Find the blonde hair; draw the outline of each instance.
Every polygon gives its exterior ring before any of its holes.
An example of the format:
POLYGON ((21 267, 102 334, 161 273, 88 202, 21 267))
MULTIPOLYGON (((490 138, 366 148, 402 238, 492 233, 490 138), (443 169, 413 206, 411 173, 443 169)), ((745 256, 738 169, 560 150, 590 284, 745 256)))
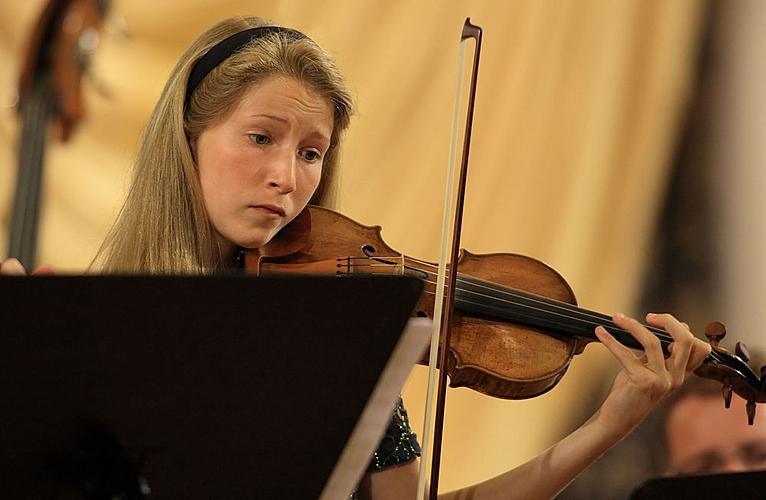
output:
POLYGON ((241 31, 267 24, 259 18, 247 17, 224 20, 201 35, 182 56, 172 71, 145 130, 134 167, 133 180, 123 207, 91 265, 105 272, 133 273, 208 274, 226 266, 217 245, 214 231, 206 213, 191 145, 208 125, 227 113, 249 87, 271 76, 285 76, 302 82, 334 104, 334 124, 330 148, 324 158, 321 182, 311 201, 316 204, 328 204, 337 167, 339 145, 352 113, 352 100, 341 74, 325 51, 309 38, 288 37, 283 33, 271 33, 255 39, 223 61, 202 80, 185 106, 186 88, 191 68, 205 53, 222 40, 241 31))

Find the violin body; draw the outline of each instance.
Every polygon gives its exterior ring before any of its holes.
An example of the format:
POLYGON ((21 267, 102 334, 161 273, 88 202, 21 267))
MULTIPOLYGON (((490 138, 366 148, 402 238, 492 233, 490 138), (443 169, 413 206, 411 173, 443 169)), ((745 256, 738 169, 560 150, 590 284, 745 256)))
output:
MULTIPOLYGON (((459 301, 455 309, 447 369, 452 387, 467 387, 491 396, 507 399, 522 399, 536 396, 552 389, 565 373, 573 356, 580 353, 590 338, 554 335, 541 329, 462 311, 459 301)), ((341 214, 325 208, 310 206, 265 247, 259 251, 247 251, 246 268, 248 272, 263 275, 279 273, 343 274, 360 273, 399 274, 415 272, 413 262, 421 267, 428 264, 405 257, 388 246, 382 239, 380 226, 364 226, 341 214)), ((474 254, 462 250, 458 265, 459 272, 485 281, 575 305, 576 301, 573 291, 556 271, 535 259, 515 254, 474 254)), ((433 316, 435 284, 431 284, 423 294, 413 313, 414 316, 433 316)), ((428 364, 425 357, 421 364, 428 364)))
MULTIPOLYGON (((534 327, 475 315, 462 311, 458 301, 455 308, 447 369, 452 387, 468 387, 491 396, 507 399, 523 399, 537 396, 553 388, 565 373, 574 355, 580 353, 589 339, 558 336, 534 327)), ((564 279, 554 270, 538 260, 515 254, 475 254, 462 250, 458 265, 458 272, 514 289, 576 305, 574 293, 564 279)), ((428 305, 433 311, 433 300, 428 305)))

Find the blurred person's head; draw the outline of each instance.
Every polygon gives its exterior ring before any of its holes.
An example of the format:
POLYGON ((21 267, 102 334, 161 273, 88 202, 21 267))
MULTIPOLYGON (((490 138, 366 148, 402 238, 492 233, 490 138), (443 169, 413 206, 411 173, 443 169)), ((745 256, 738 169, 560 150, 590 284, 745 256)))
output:
POLYGON ((744 400, 734 393, 729 410, 725 408, 720 385, 712 381, 695 378, 689 380, 667 403, 664 431, 666 448, 666 475, 687 474, 707 474, 766 470, 766 411, 762 408, 757 408, 754 424, 748 426, 744 400))

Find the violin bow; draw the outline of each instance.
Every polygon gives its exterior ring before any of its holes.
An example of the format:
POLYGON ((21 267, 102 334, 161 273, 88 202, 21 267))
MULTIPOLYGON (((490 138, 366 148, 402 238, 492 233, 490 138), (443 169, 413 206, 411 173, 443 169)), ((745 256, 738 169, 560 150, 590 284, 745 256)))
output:
POLYGON ((425 481, 425 472, 428 467, 427 450, 431 449, 431 466, 429 498, 435 500, 438 493, 438 487, 447 381, 447 354, 449 350, 456 285, 464 200, 475 100, 482 33, 481 27, 472 24, 467 17, 462 29, 460 45, 456 98, 448 172, 446 183, 440 258, 437 279, 437 294, 435 300, 434 320, 435 324, 430 350, 423 445, 424 455, 420 465, 417 500, 423 500, 426 488, 425 481), (475 44, 465 128, 461 164, 456 197, 453 192, 454 180, 455 151, 457 142, 457 124, 460 107, 460 92, 462 84, 464 52, 467 42, 471 38, 475 40, 475 44), (446 279, 449 283, 446 287, 447 297, 443 300, 446 265, 446 242, 449 236, 449 217, 454 205, 454 212, 449 273, 446 279), (433 381, 435 377, 437 351, 440 365, 433 433, 433 444, 432 448, 430 435, 433 401, 433 381))

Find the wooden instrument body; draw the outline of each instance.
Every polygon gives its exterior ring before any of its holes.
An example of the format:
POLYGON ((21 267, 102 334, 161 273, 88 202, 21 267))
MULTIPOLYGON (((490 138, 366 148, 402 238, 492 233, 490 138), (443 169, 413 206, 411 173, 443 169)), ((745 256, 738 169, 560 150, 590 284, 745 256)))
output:
MULTIPOLYGON (((462 311, 458 299, 454 314, 454 323, 447 368, 451 387, 467 387, 492 396, 507 399, 522 399, 536 396, 552 389, 565 373, 573 356, 581 352, 591 339, 557 335, 532 327, 462 311)), ((264 275, 276 273, 346 274, 371 273, 392 275, 418 272, 433 265, 405 257, 387 245, 382 239, 380 226, 364 226, 341 214, 324 208, 311 206, 262 249, 246 253, 246 267, 249 272, 264 275)), ((499 253, 479 255, 462 250, 458 265, 460 273, 495 284, 575 305, 576 301, 573 291, 556 271, 539 261, 520 255, 499 253)), ((418 316, 433 316, 435 276, 425 277, 428 286, 412 314, 418 316)))

